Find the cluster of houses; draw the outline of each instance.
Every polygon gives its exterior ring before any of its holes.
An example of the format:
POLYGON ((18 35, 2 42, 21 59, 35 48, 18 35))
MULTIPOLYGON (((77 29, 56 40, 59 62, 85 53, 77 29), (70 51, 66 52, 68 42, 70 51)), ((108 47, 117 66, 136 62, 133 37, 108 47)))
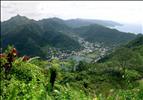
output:
POLYGON ((67 57, 76 56, 84 56, 84 55, 95 51, 99 51, 100 55, 99 53, 97 57, 95 58, 98 59, 99 59, 104 56, 109 49, 109 48, 104 46, 104 47, 100 45, 102 44, 98 43, 91 43, 87 41, 86 42, 83 38, 79 37, 78 40, 79 44, 80 43, 83 48, 82 50, 78 51, 63 50, 56 48, 49 48, 48 52, 48 56, 47 59, 50 59, 48 60, 56 58, 62 60, 69 58, 67 57))

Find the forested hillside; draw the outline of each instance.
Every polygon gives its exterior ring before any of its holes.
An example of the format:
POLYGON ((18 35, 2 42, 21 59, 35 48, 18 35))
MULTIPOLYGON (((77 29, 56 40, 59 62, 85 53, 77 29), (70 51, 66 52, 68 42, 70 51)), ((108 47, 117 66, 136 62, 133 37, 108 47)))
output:
POLYGON ((143 49, 142 36, 130 42, 126 45, 119 48, 115 50, 111 53, 109 58, 101 62, 93 63, 79 62, 78 64, 71 60, 62 61, 55 59, 50 60, 52 61, 45 61, 40 59, 36 57, 30 58, 27 56, 19 57, 16 49, 12 47, 8 47, 4 53, 0 55, 1 67, 1 99, 4 100, 27 99, 34 100, 68 100, 97 100, 125 100, 129 99, 130 100, 142 100, 143 96, 143 54, 143 49))
POLYGON ((78 28, 75 29, 75 33, 76 33, 80 36, 84 38, 86 40, 90 42, 99 42, 109 46, 115 46, 120 45, 124 43, 126 43, 131 40, 135 38, 136 36, 135 34, 131 33, 129 33, 121 32, 115 29, 111 29, 101 25, 95 24, 93 25, 85 26, 78 28))
MULTIPOLYGON (((58 18, 52 18, 44 19, 37 21, 28 18, 24 16, 17 15, 6 21, 2 22, 1 23, 1 27, 2 47, 4 48, 8 46, 6 45, 13 45, 18 49, 16 50, 21 51, 21 55, 27 54, 33 56, 39 56, 44 57, 44 58, 48 56, 48 52, 50 52, 56 49, 57 52, 74 52, 79 51, 82 49, 84 49, 80 41, 80 43, 79 44, 80 39, 84 38, 84 42, 94 43, 94 45, 98 44, 103 46, 110 46, 110 48, 118 46, 127 42, 135 38, 136 36, 135 34, 127 33, 118 31, 118 30, 107 28, 106 25, 108 22, 108 25, 112 23, 112 24, 116 25, 118 23, 113 22, 103 21, 94 21, 92 22, 97 23, 102 25, 96 25, 98 24, 91 25, 92 23, 91 22, 93 21, 89 21, 90 24, 87 24, 87 26, 85 26, 77 28, 73 28, 73 27, 69 25, 70 23, 67 22, 67 20, 63 20, 58 18), (106 23, 103 27, 103 22, 106 23), (48 50, 50 49, 51 51, 48 50)), ((71 25, 77 22, 73 21, 71 24, 71 25)))
POLYGON ((46 49, 44 48, 51 47, 55 47, 60 49, 71 50, 77 50, 81 48, 81 47, 78 42, 67 35, 60 31, 65 29, 62 27, 67 27, 65 26, 60 24, 56 24, 59 22, 55 22, 53 18, 53 20, 44 21, 41 25, 41 21, 39 22, 34 21, 24 17, 17 15, 19 16, 14 17, 7 21, 2 23, 2 32, 1 30, 2 38, 2 47, 4 48, 8 45, 13 45, 18 48, 17 49, 21 51, 21 55, 28 54, 28 55, 37 56, 35 55, 39 56, 46 57, 47 53, 46 49), (10 27, 11 26, 13 27, 10 27))
POLYGON ((141 12, 143 12, 143 2, 136 1, 132 2, 125 2, 81 1, 41 1, 9 1, 1 0, 1 29, 0 33, 1 37, 0 57, 0 100, 143 100, 143 24, 143 20, 141 12))

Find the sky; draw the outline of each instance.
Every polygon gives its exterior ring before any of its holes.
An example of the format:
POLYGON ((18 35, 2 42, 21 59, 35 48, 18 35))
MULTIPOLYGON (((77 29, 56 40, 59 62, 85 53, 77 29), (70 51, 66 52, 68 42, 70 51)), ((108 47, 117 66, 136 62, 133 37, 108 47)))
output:
POLYGON ((64 19, 72 19, 76 18, 91 19, 99 19, 110 20, 119 22, 134 23, 143 23, 143 2, 141 1, 1 1, 1 21, 4 21, 9 19, 13 16, 15 16, 18 14, 25 16, 31 19, 39 20, 45 18, 54 17, 58 17, 64 19))

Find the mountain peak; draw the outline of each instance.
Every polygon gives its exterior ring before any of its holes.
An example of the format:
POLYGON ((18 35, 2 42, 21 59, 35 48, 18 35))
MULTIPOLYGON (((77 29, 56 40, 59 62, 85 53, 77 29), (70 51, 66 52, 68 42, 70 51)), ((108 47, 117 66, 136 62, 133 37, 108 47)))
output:
POLYGON ((20 17, 22 16, 18 14, 14 17, 20 17))
POLYGON ((29 20, 27 17, 19 15, 18 13, 17 15, 11 18, 10 20, 13 21, 25 21, 29 20))

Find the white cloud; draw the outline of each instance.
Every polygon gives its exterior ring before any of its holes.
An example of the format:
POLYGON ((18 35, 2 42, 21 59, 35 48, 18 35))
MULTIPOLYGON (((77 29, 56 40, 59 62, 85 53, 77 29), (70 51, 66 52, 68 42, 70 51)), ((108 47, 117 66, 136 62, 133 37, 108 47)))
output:
POLYGON ((143 23, 143 2, 141 1, 2 1, 1 4, 1 18, 2 20, 6 20, 13 16, 18 14, 26 16, 30 18, 38 20, 43 18, 52 17, 59 17, 64 19, 77 18, 99 19, 111 20, 121 22, 141 23, 143 23))

